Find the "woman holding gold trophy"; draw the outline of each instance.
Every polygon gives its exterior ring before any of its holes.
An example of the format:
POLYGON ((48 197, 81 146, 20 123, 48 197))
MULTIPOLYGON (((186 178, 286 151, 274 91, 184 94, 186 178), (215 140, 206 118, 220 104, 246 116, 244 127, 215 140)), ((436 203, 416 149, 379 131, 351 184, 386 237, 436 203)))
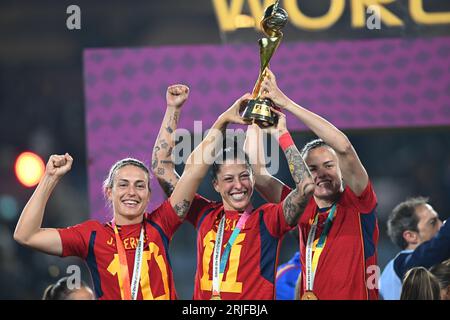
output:
MULTIPOLYGON (((300 291, 301 299, 309 300, 322 299, 328 300, 333 299, 365 299, 378 300, 377 252, 378 234, 378 227, 376 211, 377 198, 368 175, 355 150, 346 135, 322 117, 300 106, 287 97, 278 87, 273 72, 266 70, 269 76, 265 78, 261 86, 263 91, 262 98, 269 98, 278 106, 291 113, 315 133, 320 138, 307 143, 303 148, 301 154, 311 172, 315 185, 314 195, 310 200, 299 222, 300 236, 300 252, 302 269, 300 291)), ((271 188, 276 189, 277 180, 271 180, 271 188)))
MULTIPOLYGON (((268 130, 278 141, 286 156, 296 188, 275 198, 268 192, 264 196, 269 199, 277 199, 276 203, 269 203, 254 209, 251 204, 251 200, 255 185, 263 190, 260 177, 255 175, 244 152, 235 148, 224 148, 221 157, 213 163, 213 188, 221 195, 221 202, 213 202, 197 194, 186 218, 197 229, 197 268, 195 278, 194 299, 209 300, 267 300, 275 298, 275 276, 279 245, 283 236, 295 226, 314 190, 314 186, 309 171, 286 128, 285 115, 267 105, 269 118, 257 113, 249 112, 252 117, 242 117, 249 122, 256 122, 263 126, 274 124, 268 130), (277 115, 277 122, 272 115, 277 115)), ((173 150, 175 143, 172 134, 176 127, 180 110, 168 108, 153 152, 155 172, 162 172, 158 176, 158 180, 168 195, 178 179, 169 150, 173 150), (175 117, 177 121, 169 121, 175 117)), ((251 100, 240 100, 244 104, 258 99, 264 71, 281 37, 277 37, 278 42, 273 42, 270 55, 264 55, 265 62, 251 100)), ((271 6, 266 10, 267 16, 273 16, 272 12, 279 13, 281 9, 277 4, 271 6)), ((266 24, 271 19, 265 19, 266 24)))

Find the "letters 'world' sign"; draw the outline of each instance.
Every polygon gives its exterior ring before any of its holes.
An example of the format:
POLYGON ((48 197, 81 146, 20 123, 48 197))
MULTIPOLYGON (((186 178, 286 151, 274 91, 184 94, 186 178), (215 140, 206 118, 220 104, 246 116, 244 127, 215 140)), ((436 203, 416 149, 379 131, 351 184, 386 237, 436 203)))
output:
MULTIPOLYGON (((450 6, 447 1, 401 0, 336 0, 328 1, 306 0, 281 0, 280 4, 288 12, 290 24, 296 28, 306 30, 317 31, 335 28, 342 19, 349 19, 348 24, 354 29, 362 29, 366 28, 369 17, 368 15, 376 13, 385 28, 404 28, 406 24, 411 23, 424 26, 437 26, 450 24, 450 6)), ((259 21, 265 7, 273 3, 273 0, 212 0, 219 27, 222 32, 232 32, 242 28, 259 28, 259 21)))

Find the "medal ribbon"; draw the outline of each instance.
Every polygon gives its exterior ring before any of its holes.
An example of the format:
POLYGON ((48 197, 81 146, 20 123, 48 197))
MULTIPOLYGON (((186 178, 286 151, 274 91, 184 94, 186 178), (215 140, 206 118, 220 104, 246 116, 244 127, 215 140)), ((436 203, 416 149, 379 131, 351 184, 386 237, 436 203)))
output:
POLYGON ((142 259, 144 244, 144 232, 145 224, 142 225, 139 239, 138 244, 136 248, 134 265, 131 286, 130 283, 129 272, 125 249, 124 247, 114 220, 111 223, 114 230, 116 242, 117 251, 119 258, 119 263, 120 267, 118 276, 121 278, 120 287, 121 294, 123 300, 136 300, 138 292, 138 282, 140 278, 141 269, 142 263, 142 259))
POLYGON ((335 216, 336 208, 336 204, 333 204, 327 218, 325 223, 324 228, 318 241, 314 251, 314 257, 312 257, 313 251, 314 241, 317 228, 319 214, 316 214, 308 236, 306 250, 306 291, 313 291, 313 285, 316 271, 319 259, 322 252, 325 246, 328 234, 335 216))
POLYGON ((222 280, 226 265, 229 259, 229 256, 232 246, 240 232, 244 226, 252 211, 253 207, 249 205, 239 219, 237 224, 230 237, 221 256, 220 255, 222 245, 224 229, 225 221, 225 212, 223 215, 219 224, 218 229, 216 236, 216 240, 214 248, 213 259, 213 270, 212 293, 212 297, 220 297, 220 284, 222 280))

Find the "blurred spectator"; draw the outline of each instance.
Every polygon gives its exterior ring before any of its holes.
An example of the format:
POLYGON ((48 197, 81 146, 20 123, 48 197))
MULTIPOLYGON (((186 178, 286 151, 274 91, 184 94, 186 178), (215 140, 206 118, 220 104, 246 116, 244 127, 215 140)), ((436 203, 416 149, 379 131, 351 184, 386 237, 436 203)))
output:
POLYGON ((55 283, 48 286, 45 290, 43 295, 42 300, 95 300, 95 296, 92 290, 85 282, 81 281, 80 286, 78 287, 72 287, 70 283, 70 279, 67 277, 63 277, 55 283))
MULTIPOLYGON (((297 251, 289 261, 285 263, 280 265, 277 269, 276 278, 276 300, 295 300, 295 290, 298 278, 301 272, 300 253, 297 251)), ((294 228, 290 233, 295 238, 298 244, 299 235, 298 232, 298 228, 294 228)))
POLYGON ((390 216, 388 222, 388 233, 392 241, 403 249, 398 255, 388 263, 383 272, 380 279, 380 293, 383 299, 390 300, 395 300, 399 299, 401 290, 401 281, 406 271, 414 267, 421 266, 428 268, 450 257, 450 222, 443 225, 437 213, 429 203, 427 198, 419 197, 406 200, 395 207, 390 216))
POLYGON ((301 268, 300 257, 298 250, 294 255, 288 262, 281 265, 277 268, 276 281, 276 300, 295 300, 295 291, 297 280, 301 272, 301 268))

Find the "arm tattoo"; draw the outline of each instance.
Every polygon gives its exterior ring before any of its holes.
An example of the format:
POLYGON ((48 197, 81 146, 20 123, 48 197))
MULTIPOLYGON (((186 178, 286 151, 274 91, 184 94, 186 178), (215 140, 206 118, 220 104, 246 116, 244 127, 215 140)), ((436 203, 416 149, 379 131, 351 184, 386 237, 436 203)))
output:
POLYGON ((166 154, 167 157, 171 157, 173 149, 173 147, 169 147, 169 148, 166 154))
POLYGON ((152 168, 153 172, 157 167, 158 163, 158 157, 157 159, 156 154, 152 161, 152 168))
POLYGON ((285 219, 288 225, 292 226, 298 223, 298 220, 300 216, 304 211, 307 205, 309 198, 304 195, 300 195, 298 188, 290 193, 286 198, 283 204, 283 211, 285 219))
POLYGON ((184 217, 187 213, 189 209, 191 202, 185 199, 183 201, 179 203, 174 206, 174 209, 176 213, 180 218, 184 218, 184 217))
POLYGON ((174 131, 174 127, 177 127, 178 122, 178 118, 179 116, 177 112, 176 112, 172 115, 170 115, 167 127, 165 127, 165 130, 170 134, 172 134, 174 131))
POLYGON ((176 125, 177 125, 179 116, 179 112, 175 112, 173 115, 173 119, 172 116, 170 116, 169 121, 169 123, 173 121, 173 124, 176 125))
POLYGON ((298 150, 295 145, 288 147, 285 153, 288 162, 290 171, 293 179, 296 185, 299 185, 303 180, 309 173, 309 171, 307 167, 298 150))
POLYGON ((173 150, 173 145, 174 141, 172 141, 179 117, 179 112, 175 110, 174 114, 169 114, 169 120, 163 124, 158 135, 153 151, 152 158, 152 170, 158 180, 158 182, 167 197, 170 197, 173 192, 179 178, 175 170, 175 165, 171 158, 173 150), (175 177, 172 177, 172 172, 174 173, 175 177))
POLYGON ((172 134, 174 130, 169 126, 168 126, 165 128, 168 133, 171 134, 172 134))
POLYGON ((309 195, 305 195, 303 191, 304 186, 302 184, 306 178, 311 177, 311 175, 308 168, 295 145, 293 145, 286 149, 285 153, 289 166, 292 177, 296 185, 296 189, 294 190, 287 196, 283 205, 283 210, 286 221, 291 226, 296 224, 300 216, 304 211, 309 199, 309 195))
POLYGON ((162 179, 158 179, 159 182, 166 196, 169 197, 171 196, 175 188, 175 187, 172 181, 167 181, 162 179))
MULTIPOLYGON (((157 146, 154 146, 152 157, 152 169, 154 172, 158 165, 158 153, 160 149, 160 147, 156 145, 157 146)), ((159 135, 158 138, 156 139, 159 139, 159 135)))

